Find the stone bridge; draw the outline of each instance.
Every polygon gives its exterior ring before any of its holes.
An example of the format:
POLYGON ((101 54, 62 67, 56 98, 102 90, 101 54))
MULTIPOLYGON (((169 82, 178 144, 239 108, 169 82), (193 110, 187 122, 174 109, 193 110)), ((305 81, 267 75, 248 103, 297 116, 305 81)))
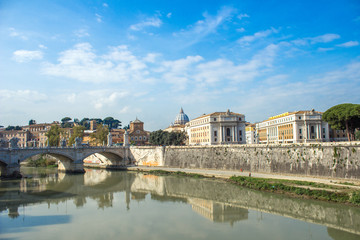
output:
POLYGON ((1 177, 9 177, 17 175, 20 171, 20 163, 29 158, 30 157, 41 154, 46 154, 56 158, 58 161, 58 170, 70 173, 84 173, 84 159, 93 154, 101 154, 108 160, 103 164, 109 167, 124 167, 130 164, 129 147, 48 147, 46 148, 4 148, 0 149, 0 155, 1 177))

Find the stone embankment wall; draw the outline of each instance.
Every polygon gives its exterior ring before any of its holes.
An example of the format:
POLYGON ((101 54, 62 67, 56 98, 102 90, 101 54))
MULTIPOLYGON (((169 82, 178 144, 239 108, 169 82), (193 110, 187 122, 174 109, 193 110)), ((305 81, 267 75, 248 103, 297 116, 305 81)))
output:
POLYGON ((137 165, 148 166, 164 166, 164 156, 165 148, 163 147, 155 147, 151 146, 149 147, 145 146, 147 147, 130 147, 130 149, 129 158, 131 163, 136 163, 137 165))
POLYGON ((360 142, 355 142, 351 143, 329 143, 307 144, 257 145, 232 145, 210 146, 161 147, 132 147, 131 151, 133 159, 139 165, 148 165, 187 168, 230 170, 284 174, 291 174, 311 176, 316 176, 360 179, 360 142))

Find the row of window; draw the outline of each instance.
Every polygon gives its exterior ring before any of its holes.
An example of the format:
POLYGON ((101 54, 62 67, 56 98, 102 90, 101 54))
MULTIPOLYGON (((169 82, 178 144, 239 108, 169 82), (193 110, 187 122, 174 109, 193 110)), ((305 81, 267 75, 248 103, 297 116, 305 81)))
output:
POLYGON ((135 140, 135 141, 139 140, 142 141, 146 141, 146 137, 144 136, 140 136, 138 137, 137 136, 129 138, 133 141, 135 140))

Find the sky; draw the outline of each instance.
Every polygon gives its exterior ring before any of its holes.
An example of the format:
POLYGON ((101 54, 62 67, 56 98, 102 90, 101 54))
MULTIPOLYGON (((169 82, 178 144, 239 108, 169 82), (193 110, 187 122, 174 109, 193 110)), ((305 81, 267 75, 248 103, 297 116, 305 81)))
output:
POLYGON ((153 1, 147 0, 119 1, 9 0, 0 0, 0 125, 27 125, 30 119, 34 119, 39 123, 59 121, 64 117, 79 118, 104 118, 110 116, 120 120, 124 126, 137 118, 144 122, 145 130, 153 131, 166 128, 172 123, 182 107, 191 120, 205 114, 229 109, 233 112, 245 114, 246 121, 254 123, 285 112, 314 109, 322 112, 339 103, 360 103, 360 1, 356 0, 301 0, 274 1, 270 0, 178 1, 153 1))

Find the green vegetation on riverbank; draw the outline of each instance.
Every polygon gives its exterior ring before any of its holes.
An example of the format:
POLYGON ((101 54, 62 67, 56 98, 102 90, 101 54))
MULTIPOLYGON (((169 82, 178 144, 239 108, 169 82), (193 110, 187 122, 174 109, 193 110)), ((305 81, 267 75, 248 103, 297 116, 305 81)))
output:
POLYGON ((228 181, 237 185, 248 188, 258 190, 280 193, 286 194, 294 196, 335 202, 342 203, 351 203, 356 205, 360 205, 360 191, 351 191, 347 188, 337 188, 333 189, 334 186, 318 183, 286 180, 270 179, 248 177, 238 176, 231 176, 228 181), (307 188, 303 186, 309 186, 313 189, 307 188), (328 188, 333 190, 324 190, 328 188), (324 188, 322 189, 314 189, 316 188, 324 188))
MULTIPOLYGON (((288 195, 299 198, 304 198, 341 203, 348 203, 360 206, 360 191, 351 190, 348 186, 340 186, 336 185, 313 182, 295 180, 273 179, 259 178, 239 176, 233 176, 225 181, 244 187, 256 190, 278 193, 288 195)), ((150 174, 161 176, 177 176, 181 177, 204 178, 210 178, 200 174, 177 171, 175 172, 163 170, 151 170, 146 172, 150 174)))
POLYGON ((175 172, 160 170, 150 170, 149 173, 154 175, 163 176, 173 175, 174 176, 188 177, 197 178, 208 178, 205 176, 200 174, 192 173, 188 173, 179 171, 175 172))
POLYGON ((53 167, 53 168, 57 167, 57 162, 56 160, 47 158, 43 155, 40 158, 36 159, 30 159, 27 164, 27 166, 32 167, 49 167, 49 168, 53 167))

